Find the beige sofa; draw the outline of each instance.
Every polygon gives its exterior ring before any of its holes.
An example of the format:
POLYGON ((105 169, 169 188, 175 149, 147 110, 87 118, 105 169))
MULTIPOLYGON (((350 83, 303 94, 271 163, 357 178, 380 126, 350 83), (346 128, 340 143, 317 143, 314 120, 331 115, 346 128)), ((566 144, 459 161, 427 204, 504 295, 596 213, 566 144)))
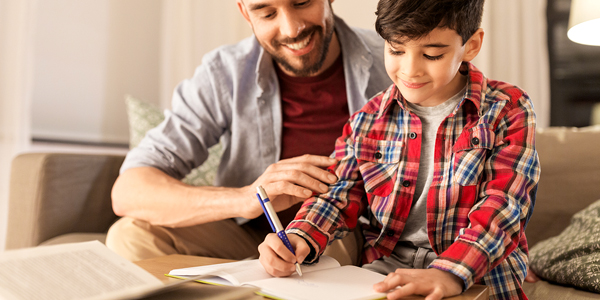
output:
MULTIPOLYGON (((13 249, 47 244, 97 239, 103 241, 108 228, 117 218, 111 211, 110 190, 123 160, 123 156, 43 153, 21 154, 12 161, 7 249, 13 249)), ((557 235, 567 226, 572 215, 600 198, 600 128, 588 128, 584 130, 561 128, 551 128, 537 133, 537 144, 542 170, 534 213, 527 229, 527 236, 531 247, 539 241, 557 235)), ((554 284, 544 281, 533 284, 525 283, 525 290, 530 299, 600 299, 600 295, 554 284)))

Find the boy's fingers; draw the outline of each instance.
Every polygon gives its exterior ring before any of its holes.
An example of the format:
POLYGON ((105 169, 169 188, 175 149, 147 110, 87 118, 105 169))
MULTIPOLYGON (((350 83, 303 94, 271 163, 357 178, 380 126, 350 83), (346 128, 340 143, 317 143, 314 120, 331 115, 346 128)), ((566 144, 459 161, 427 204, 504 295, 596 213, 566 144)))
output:
MULTIPOLYGON (((289 276, 295 269, 294 262, 289 262, 283 259, 278 252, 278 242, 283 244, 275 234, 269 234, 265 239, 265 241, 259 245, 259 249, 260 255, 259 260, 267 272, 271 275, 280 277, 283 276, 289 276)), ((295 262, 295 258, 293 254, 284 246, 284 247, 291 257, 291 260, 295 262)))
POLYGON ((438 288, 437 288, 424 299, 426 300, 439 300, 443 298, 444 294, 442 290, 438 288))
POLYGON ((389 273, 383 281, 378 283, 374 285, 374 289, 379 292, 386 292, 400 285, 401 277, 402 276, 396 273, 389 273))
POLYGON ((292 264, 296 262, 296 258, 294 254, 288 249, 277 235, 273 233, 269 233, 265 239, 265 241, 269 246, 277 257, 283 261, 292 264))
POLYGON ((399 299, 410 295, 414 295, 416 291, 416 285, 412 282, 400 287, 393 291, 389 293, 388 294, 388 299, 399 299))

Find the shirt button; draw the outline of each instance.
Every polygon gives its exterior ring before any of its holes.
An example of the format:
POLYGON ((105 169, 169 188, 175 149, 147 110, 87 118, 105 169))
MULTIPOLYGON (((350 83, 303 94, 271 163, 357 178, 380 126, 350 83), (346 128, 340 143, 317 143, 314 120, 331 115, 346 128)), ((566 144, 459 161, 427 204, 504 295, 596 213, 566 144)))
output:
POLYGON ((412 139, 416 139, 417 135, 415 132, 411 132, 409 135, 409 138, 412 139))
POLYGON ((374 156, 376 159, 381 159, 383 156, 381 152, 376 152, 374 156))
POLYGON ((385 234, 387 235, 385 236, 392 237, 395 235, 395 231, 393 230, 387 230, 385 234))
POLYGON ((408 180, 404 180, 402 183, 403 186, 405 187, 409 187, 410 185, 410 181, 408 180))
POLYGON ((471 141, 473 145, 477 145, 481 142, 480 141, 477 137, 473 137, 471 141))

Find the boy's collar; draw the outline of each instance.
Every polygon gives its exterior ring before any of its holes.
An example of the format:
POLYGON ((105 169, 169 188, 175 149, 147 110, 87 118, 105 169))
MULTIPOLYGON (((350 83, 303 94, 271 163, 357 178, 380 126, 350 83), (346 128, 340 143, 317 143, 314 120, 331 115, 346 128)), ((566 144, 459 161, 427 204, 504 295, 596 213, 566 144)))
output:
MULTIPOLYGON (((450 115, 454 115, 458 109, 464 102, 464 100, 469 100, 475 105, 478 111, 480 110, 481 102, 481 98, 484 92, 482 88, 487 80, 481 71, 475 67, 471 62, 463 62, 460 67, 459 71, 467 76, 467 86, 465 98, 461 103, 450 115)), ((410 109, 406 103, 406 99, 403 98, 398 88, 394 84, 385 91, 380 107, 377 118, 380 118, 390 107, 392 103, 396 103, 404 110, 410 111, 410 109)))

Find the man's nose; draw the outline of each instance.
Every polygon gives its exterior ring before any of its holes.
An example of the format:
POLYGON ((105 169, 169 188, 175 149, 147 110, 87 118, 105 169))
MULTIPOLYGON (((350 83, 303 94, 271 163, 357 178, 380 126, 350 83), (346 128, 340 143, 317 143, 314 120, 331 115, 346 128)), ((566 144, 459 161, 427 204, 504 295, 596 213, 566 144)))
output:
POLYGON ((305 24, 302 19, 298 16, 297 12, 291 11, 283 11, 282 14, 280 28, 280 32, 281 36, 289 38, 294 38, 298 36, 305 28, 305 24))

